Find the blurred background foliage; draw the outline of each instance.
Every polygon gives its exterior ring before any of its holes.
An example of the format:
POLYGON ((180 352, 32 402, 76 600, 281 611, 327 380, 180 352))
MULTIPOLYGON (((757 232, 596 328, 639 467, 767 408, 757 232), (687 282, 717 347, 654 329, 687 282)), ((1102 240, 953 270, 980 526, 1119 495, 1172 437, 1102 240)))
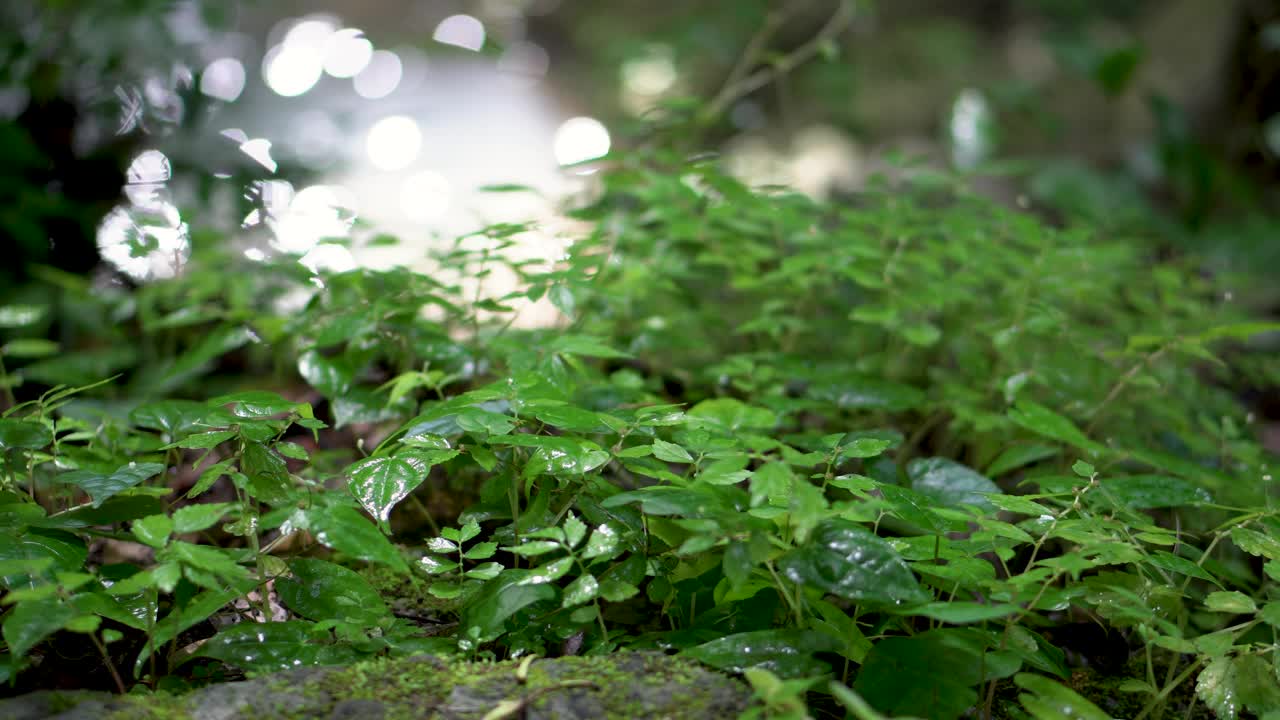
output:
POLYGON ((356 264, 415 263, 430 235, 447 237, 491 222, 555 216, 566 200, 591 192, 593 179, 559 168, 601 153, 654 141, 721 154, 726 167, 750 185, 789 184, 813 196, 855 198, 872 175, 906 161, 961 172, 987 194, 1066 224, 1082 221, 1173 253, 1193 253, 1213 273, 1231 277, 1237 301, 1273 311, 1280 301, 1276 208, 1280 206, 1280 5, 1266 0, 1006 0, 874 2, 711 0, 663 6, 632 0, 593 3, 564 0, 211 2, 198 0, 12 0, 0 8, 0 132, 7 159, 0 173, 0 233, 16 259, 4 265, 1 302, 33 292, 29 279, 59 268, 106 287, 176 274, 192 251, 191 237, 255 254, 290 253, 338 268, 356 264), (467 194, 485 183, 515 183, 539 189, 541 202, 497 210, 499 200, 467 194), (380 251, 373 225, 400 235, 410 250, 380 251))

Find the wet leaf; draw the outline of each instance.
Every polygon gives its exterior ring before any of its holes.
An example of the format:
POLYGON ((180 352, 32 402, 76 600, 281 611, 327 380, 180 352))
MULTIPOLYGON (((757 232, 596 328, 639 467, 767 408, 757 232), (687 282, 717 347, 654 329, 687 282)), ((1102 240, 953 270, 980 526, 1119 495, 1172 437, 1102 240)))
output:
POLYGON ((538 602, 553 601, 558 591, 549 583, 527 583, 528 571, 507 571, 495 579, 487 582, 473 597, 464 609, 459 623, 464 632, 472 629, 478 636, 479 642, 488 642, 503 634, 506 621, 523 609, 538 602))
POLYGON ((1019 400, 1015 406, 1007 412, 1009 419, 1021 426, 1039 435, 1063 442, 1068 445, 1098 453, 1105 452, 1105 447, 1089 439, 1071 420, 1058 414, 1039 404, 1026 400, 1019 400))
POLYGON ((1195 689, 1197 697, 1211 709, 1219 720, 1234 720, 1238 715, 1242 705, 1237 684, 1237 673, 1235 663, 1229 657, 1218 657, 1209 662, 1200 672, 1197 678, 1195 689))
POLYGON ((577 578, 565 588, 562 603, 562 607, 568 608, 590 602, 599 594, 599 583, 593 574, 585 573, 577 578))
POLYGON ((1280 561, 1280 539, 1248 528, 1238 527, 1231 529, 1231 538, 1233 543, 1243 551, 1252 555, 1264 557, 1273 561, 1280 561))
POLYGON ((1020 673, 1014 676, 1014 683, 1029 693, 1019 694, 1019 700, 1036 720, 1110 720, 1110 716, 1072 690, 1048 678, 1030 673, 1020 673))
POLYGON ((374 524, 351 507, 337 505, 329 507, 314 508, 305 512, 306 524, 315 532, 318 542, 357 559, 380 563, 408 573, 408 567, 400 553, 377 528, 374 524))
POLYGON ((372 625, 384 620, 390 613, 378 592, 357 572, 323 560, 308 558, 297 558, 289 561, 290 577, 276 578, 275 588, 282 603, 297 615, 316 621, 341 619, 372 625))
POLYGON ((778 563, 786 577, 796 583, 816 588, 849 600, 890 605, 928 602, 930 596, 922 589, 906 564, 889 543, 857 524, 838 518, 822 522, 815 529, 806 544, 782 557, 778 563))
POLYGON ((0 418, 0 452, 16 449, 39 449, 45 447, 53 441, 53 432, 44 424, 34 420, 21 420, 10 418, 0 418))
POLYGON ((907 465, 907 472, 912 482, 912 489, 945 507, 956 507, 962 505, 970 505, 985 509, 993 507, 986 495, 1001 493, 1000 489, 989 479, 966 466, 945 458, 935 457, 914 459, 907 465))
POLYGON ((739 633, 719 638, 684 651, 684 655, 721 670, 731 672, 741 672, 748 668, 763 668, 783 678, 811 677, 831 671, 828 664, 813 657, 815 652, 835 652, 840 648, 836 639, 825 634, 811 631, 778 629, 739 633))
POLYGON ((349 469, 350 481, 348 487, 362 507, 381 522, 386 522, 393 507, 404 499, 425 481, 431 468, 437 462, 455 456, 459 453, 455 450, 440 454, 402 453, 394 456, 369 458, 354 465, 349 469))
POLYGON ((354 661, 360 655, 351 648, 316 642, 314 624, 306 621, 292 621, 261 623, 244 622, 225 628, 201 646, 197 656, 213 658, 247 671, 270 672, 292 669, 303 666, 344 664, 354 661))
POLYGON ((1208 492, 1196 484, 1180 478, 1156 475, 1138 475, 1134 476, 1104 478, 1100 483, 1104 495, 1114 499, 1127 507, 1138 509, 1167 508, 1213 502, 1208 492))
POLYGON ((58 475, 55 479, 59 482, 74 485, 85 491, 91 497, 94 507, 99 507, 108 499, 124 490, 135 486, 164 471, 165 465, 158 463, 129 463, 106 475, 87 470, 75 470, 58 475))

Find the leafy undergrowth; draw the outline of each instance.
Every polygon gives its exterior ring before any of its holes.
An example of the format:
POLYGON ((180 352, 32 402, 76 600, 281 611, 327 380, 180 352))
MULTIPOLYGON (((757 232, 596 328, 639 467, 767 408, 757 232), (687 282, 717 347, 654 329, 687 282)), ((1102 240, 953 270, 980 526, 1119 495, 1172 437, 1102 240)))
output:
POLYGON ((437 254, 441 273, 363 270, 315 276, 286 257, 261 265, 210 251, 182 278, 123 292, 52 274, 1 311, 10 406, 1 422, 0 573, 6 586, 3 671, 13 690, 78 686, 103 677, 118 691, 173 690, 244 673, 424 654, 482 661, 657 649, 745 676, 757 694, 751 716, 1098 718, 1280 714, 1280 517, 1253 419, 1237 395, 1240 366, 1265 375, 1277 330, 1231 303, 1191 258, 1161 259, 1144 242, 1056 228, 972 196, 947 178, 923 176, 836 204, 745 188, 707 164, 650 154, 618 158, 596 203, 577 214, 592 227, 562 258, 516 263, 504 254, 531 227, 500 225, 437 254), (512 319, 527 300, 550 302, 564 317, 558 327, 526 329, 512 319), (509 276, 516 289, 493 295, 474 280, 509 276))

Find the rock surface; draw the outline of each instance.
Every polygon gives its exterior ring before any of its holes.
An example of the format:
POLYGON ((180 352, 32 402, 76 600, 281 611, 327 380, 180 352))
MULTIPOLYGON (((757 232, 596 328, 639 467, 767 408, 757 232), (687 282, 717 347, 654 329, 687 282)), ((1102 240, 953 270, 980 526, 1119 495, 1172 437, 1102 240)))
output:
POLYGON ((509 712, 503 718, 586 720, 590 719, 735 718, 749 705, 750 690, 742 683, 681 659, 656 653, 622 653, 601 657, 573 657, 535 660, 522 670, 519 661, 496 663, 467 662, 426 656, 372 661, 348 667, 306 668, 206 687, 181 695, 137 695, 121 697, 105 693, 43 691, 0 701, 0 720, 159 720, 285 720, 403 720, 434 717, 443 720, 478 720, 501 706, 509 712))

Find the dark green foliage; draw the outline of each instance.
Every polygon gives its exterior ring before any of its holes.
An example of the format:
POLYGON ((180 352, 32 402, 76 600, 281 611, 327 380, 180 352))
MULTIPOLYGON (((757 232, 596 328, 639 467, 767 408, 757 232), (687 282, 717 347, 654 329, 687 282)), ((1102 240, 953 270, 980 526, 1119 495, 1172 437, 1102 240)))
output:
MULTIPOLYGON (((121 320, 105 341, 125 338, 134 352, 114 368, 123 375, 93 388, 31 387, 80 380, 76 347, 49 361, 7 367, 13 391, 31 393, 1 419, 0 570, 7 590, 5 674, 24 679, 55 640, 86 637, 125 686, 213 660, 253 671, 427 651, 490 658, 657 647, 748 676, 767 716, 785 717, 842 704, 857 714, 955 718, 970 708, 1025 718, 1103 716, 1068 686, 1070 656, 1051 640, 1056 627, 1087 619, 1109 631, 1117 668, 1136 658, 1143 673, 1126 681, 1148 718, 1164 713, 1176 688, 1190 685, 1219 717, 1280 711, 1274 692, 1280 531, 1264 453, 1228 385, 1253 339, 1278 330, 1227 304, 1192 257, 1158 262, 1142 242, 1049 226, 971 195, 947 177, 923 176, 832 205, 744 187, 710 163, 639 154, 620 157, 600 200, 578 214, 594 223, 565 260, 534 265, 502 259, 523 226, 499 226, 437 254, 453 277, 476 277, 506 265, 518 284, 494 296, 404 269, 325 275, 321 290, 296 265, 249 266, 211 255, 184 278, 87 301, 121 320), (440 618, 398 617, 362 573, 373 563, 440 601, 440 618), (545 296, 568 317, 562 327, 521 329, 508 309, 545 296), (89 547, 125 539, 150 549, 144 566, 102 564, 89 547), (244 622, 212 627, 233 602, 244 622), (299 291, 309 299, 299 311, 276 302, 299 291), (436 510, 444 496, 462 513, 436 510)), ((7 308, 8 327, 32 326, 47 309, 7 308)))

